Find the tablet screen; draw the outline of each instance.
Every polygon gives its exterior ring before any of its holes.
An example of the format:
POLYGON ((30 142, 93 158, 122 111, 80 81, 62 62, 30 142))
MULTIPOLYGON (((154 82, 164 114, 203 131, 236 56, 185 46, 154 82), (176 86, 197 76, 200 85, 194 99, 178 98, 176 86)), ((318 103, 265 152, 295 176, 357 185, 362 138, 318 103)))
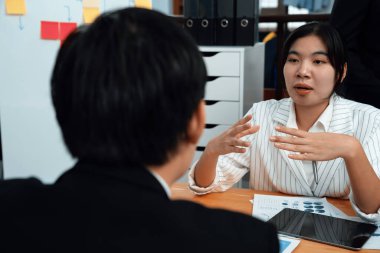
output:
POLYGON ((288 235, 325 243, 341 247, 352 249, 359 250, 377 228, 377 226, 370 224, 351 221, 338 218, 311 213, 293 209, 285 208, 268 221, 276 226, 280 234, 288 235))

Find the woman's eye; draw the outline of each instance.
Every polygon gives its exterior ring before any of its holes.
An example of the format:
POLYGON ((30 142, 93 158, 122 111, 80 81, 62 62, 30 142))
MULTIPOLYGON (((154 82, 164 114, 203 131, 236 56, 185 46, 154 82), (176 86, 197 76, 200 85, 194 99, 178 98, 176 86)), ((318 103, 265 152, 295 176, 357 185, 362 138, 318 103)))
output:
POLYGON ((321 64, 326 63, 326 61, 320 60, 314 60, 314 63, 319 64, 317 65, 321 64))
POLYGON ((287 61, 293 63, 297 62, 298 60, 294 58, 288 58, 287 61))

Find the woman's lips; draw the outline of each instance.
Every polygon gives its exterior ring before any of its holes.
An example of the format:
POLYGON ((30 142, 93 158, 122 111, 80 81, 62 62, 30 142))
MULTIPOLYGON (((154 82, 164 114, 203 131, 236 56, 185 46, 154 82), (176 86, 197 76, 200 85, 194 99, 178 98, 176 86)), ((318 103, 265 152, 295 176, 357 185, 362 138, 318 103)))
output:
POLYGON ((304 96, 312 92, 313 90, 314 89, 310 86, 306 84, 296 84, 294 87, 295 90, 298 95, 304 96))

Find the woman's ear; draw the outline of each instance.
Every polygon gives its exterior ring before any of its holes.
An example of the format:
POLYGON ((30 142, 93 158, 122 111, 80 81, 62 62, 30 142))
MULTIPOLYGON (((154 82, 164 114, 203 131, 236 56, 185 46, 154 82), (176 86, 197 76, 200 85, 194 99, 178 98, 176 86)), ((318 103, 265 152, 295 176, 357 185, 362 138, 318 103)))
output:
POLYGON ((205 111, 205 101, 202 99, 199 103, 197 108, 194 112, 189 122, 187 132, 187 141, 191 143, 196 145, 202 134, 205 126, 205 116, 206 118, 205 111))
POLYGON ((344 66, 344 68, 342 76, 340 82, 342 83, 346 76, 347 72, 347 63, 345 63, 344 66))

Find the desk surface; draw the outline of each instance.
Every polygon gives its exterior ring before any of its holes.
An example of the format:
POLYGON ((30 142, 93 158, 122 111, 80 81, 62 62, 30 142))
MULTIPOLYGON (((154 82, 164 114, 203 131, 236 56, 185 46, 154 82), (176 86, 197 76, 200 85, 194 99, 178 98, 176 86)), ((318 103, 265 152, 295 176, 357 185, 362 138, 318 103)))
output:
MULTIPOLYGON (((178 183, 173 185, 172 190, 172 199, 185 199, 199 203, 211 208, 224 208, 224 209, 236 211, 250 215, 252 214, 252 204, 248 201, 253 198, 254 193, 261 194, 276 195, 285 196, 285 194, 261 191, 257 191, 249 189, 243 189, 233 188, 223 193, 213 193, 201 196, 197 196, 188 190, 187 185, 183 183, 178 183)), ((301 242, 293 252, 295 253, 306 252, 316 252, 320 253, 329 252, 356 252, 354 251, 348 250, 341 248, 305 240, 301 240, 301 242)), ((328 201, 350 216, 355 214, 351 207, 350 201, 346 200, 328 198, 328 201)), ((360 253, 369 253, 380 252, 376 250, 361 250, 360 253)))

